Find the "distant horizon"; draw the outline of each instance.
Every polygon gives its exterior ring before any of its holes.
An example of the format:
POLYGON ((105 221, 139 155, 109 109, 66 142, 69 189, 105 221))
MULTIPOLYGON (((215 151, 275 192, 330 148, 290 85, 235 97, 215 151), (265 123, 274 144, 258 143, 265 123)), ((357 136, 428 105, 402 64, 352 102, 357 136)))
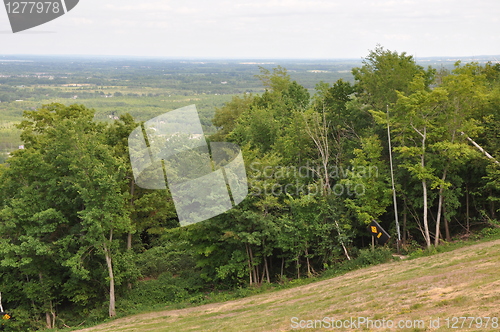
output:
MULTIPOLYGON (((190 60, 190 61, 199 60, 235 61, 340 61, 353 60, 358 61, 364 59, 366 55, 358 58, 350 57, 327 58, 301 57, 231 57, 197 56, 172 56, 150 55, 120 55, 98 54, 18 54, 12 53, 14 54, 0 54, 0 59, 6 57, 48 58, 102 58, 133 59, 144 59, 173 60, 177 61, 190 60)), ((389 51, 396 51, 400 54, 404 52, 408 55, 412 56, 416 59, 446 59, 450 61, 452 60, 465 58, 473 60, 476 58, 479 60, 488 60, 484 58, 494 58, 498 57, 498 59, 490 59, 492 60, 500 62, 500 54, 468 55, 446 55, 420 56, 403 51, 391 50, 389 51)), ((3 59, 6 61, 9 59, 3 59)))

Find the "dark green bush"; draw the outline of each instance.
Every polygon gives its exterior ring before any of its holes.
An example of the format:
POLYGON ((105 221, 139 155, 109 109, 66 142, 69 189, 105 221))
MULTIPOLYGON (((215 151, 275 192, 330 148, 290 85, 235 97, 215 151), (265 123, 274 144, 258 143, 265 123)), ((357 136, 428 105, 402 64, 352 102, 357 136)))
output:
POLYGON ((126 297, 133 302, 155 304, 160 303, 175 302, 188 296, 188 290, 177 284, 176 280, 171 273, 167 272, 160 275, 158 279, 144 280, 138 282, 126 297))
POLYGON ((174 246, 178 243, 173 243, 154 247, 144 252, 137 256, 136 264, 139 269, 140 273, 143 277, 149 277, 156 278, 165 272, 169 272, 175 275, 187 270, 191 270, 195 269, 195 260, 192 255, 192 253, 190 253, 184 249, 174 246))
POLYGON ((331 277, 367 266, 381 264, 389 261, 393 259, 392 252, 389 248, 385 247, 378 247, 373 250, 371 249, 361 249, 355 253, 356 257, 350 260, 345 261, 327 270, 323 273, 323 277, 327 278, 331 277))

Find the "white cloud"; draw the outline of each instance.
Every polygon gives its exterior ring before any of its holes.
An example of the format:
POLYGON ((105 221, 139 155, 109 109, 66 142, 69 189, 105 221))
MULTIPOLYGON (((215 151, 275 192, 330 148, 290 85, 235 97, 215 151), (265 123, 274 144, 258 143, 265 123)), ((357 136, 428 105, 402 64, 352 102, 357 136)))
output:
MULTIPOLYGON (((499 54, 497 31, 500 14, 500 2, 496 0, 349 0, 255 0, 251 1, 231 0, 186 0, 182 1, 162 0, 108 0, 104 2, 97 0, 86 0, 81 2, 67 16, 35 29, 57 31, 57 33, 34 37, 27 35, 21 37, 4 34, 0 35, 0 53, 30 53, 36 50, 43 53, 164 55, 169 56, 295 57, 362 57, 378 43, 390 49, 417 53, 421 56, 447 54, 499 54)), ((8 30, 8 25, 3 25, 0 30, 8 30)))
POLYGON ((403 41, 407 41, 412 39, 411 35, 407 34, 385 34, 384 37, 385 39, 390 40, 403 41))
POLYGON ((70 20, 72 24, 72 25, 79 26, 90 25, 94 24, 94 21, 90 19, 79 17, 71 17, 70 20))
POLYGON ((173 9, 168 3, 168 1, 142 1, 140 4, 135 1, 116 1, 113 3, 107 3, 104 8, 117 12, 123 11, 135 13, 146 12, 169 11, 173 9), (125 3, 129 2, 129 4, 125 3))

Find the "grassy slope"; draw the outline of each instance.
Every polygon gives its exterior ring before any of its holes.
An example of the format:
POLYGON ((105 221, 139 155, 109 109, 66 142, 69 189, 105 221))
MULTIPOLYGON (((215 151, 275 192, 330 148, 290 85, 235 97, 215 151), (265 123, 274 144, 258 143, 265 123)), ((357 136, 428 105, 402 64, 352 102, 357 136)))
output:
MULTIPOLYGON (((352 317, 367 317, 374 320, 393 320, 396 325, 399 320, 424 320, 426 325, 425 329, 404 329, 400 331, 436 331, 428 327, 429 319, 441 318, 439 331, 458 330, 446 328, 444 319, 463 316, 500 317, 500 272, 500 240, 491 241, 428 257, 389 263, 359 270, 337 277, 303 286, 250 297, 238 300, 178 310, 169 310, 126 317, 82 331, 291 331, 291 317, 297 317, 304 320, 332 317, 339 319, 348 319, 352 317)), ((496 331, 500 328, 461 328, 460 331, 496 331)), ((372 329, 380 332, 388 329, 372 329)), ((306 329, 313 332, 317 329, 306 329)))

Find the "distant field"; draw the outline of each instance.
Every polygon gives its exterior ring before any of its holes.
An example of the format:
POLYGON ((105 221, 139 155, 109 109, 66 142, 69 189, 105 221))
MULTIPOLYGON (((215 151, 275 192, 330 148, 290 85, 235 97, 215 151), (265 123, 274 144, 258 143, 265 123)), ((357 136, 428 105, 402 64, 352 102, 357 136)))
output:
MULTIPOLYGON (((183 309, 147 313, 118 319, 95 327, 79 330, 83 332, 182 331, 288 331, 303 330, 294 327, 311 324, 326 317, 338 320, 356 320, 360 317, 372 320, 373 325, 391 321, 395 324, 406 324, 405 329, 369 328, 360 325, 355 328, 332 329, 338 331, 498 331, 500 315, 500 278, 498 271, 500 260, 500 239, 492 242, 482 243, 433 256, 394 262, 354 271, 338 277, 298 287, 250 297, 238 300, 183 309), (440 328, 431 328, 431 321, 435 326, 440 328)), ((321 323, 316 322, 318 328, 308 328, 307 331, 322 331, 331 329, 319 328, 321 323)))
POLYGON ((96 110, 95 117, 96 121, 112 121, 117 118, 122 114, 129 113, 138 121, 144 121, 174 109, 193 104, 197 107, 205 132, 208 134, 214 133, 216 129, 211 123, 216 107, 220 107, 232 98, 232 95, 205 95, 190 96, 177 95, 153 97, 130 97, 126 96, 105 98, 101 97, 86 99, 55 98, 50 100, 30 101, 30 100, 5 103, 0 103, 0 163, 3 163, 7 156, 7 152, 17 149, 22 142, 19 136, 21 131, 15 128, 15 124, 21 122, 23 111, 35 109, 41 105, 56 102, 68 105, 77 103, 96 110))

